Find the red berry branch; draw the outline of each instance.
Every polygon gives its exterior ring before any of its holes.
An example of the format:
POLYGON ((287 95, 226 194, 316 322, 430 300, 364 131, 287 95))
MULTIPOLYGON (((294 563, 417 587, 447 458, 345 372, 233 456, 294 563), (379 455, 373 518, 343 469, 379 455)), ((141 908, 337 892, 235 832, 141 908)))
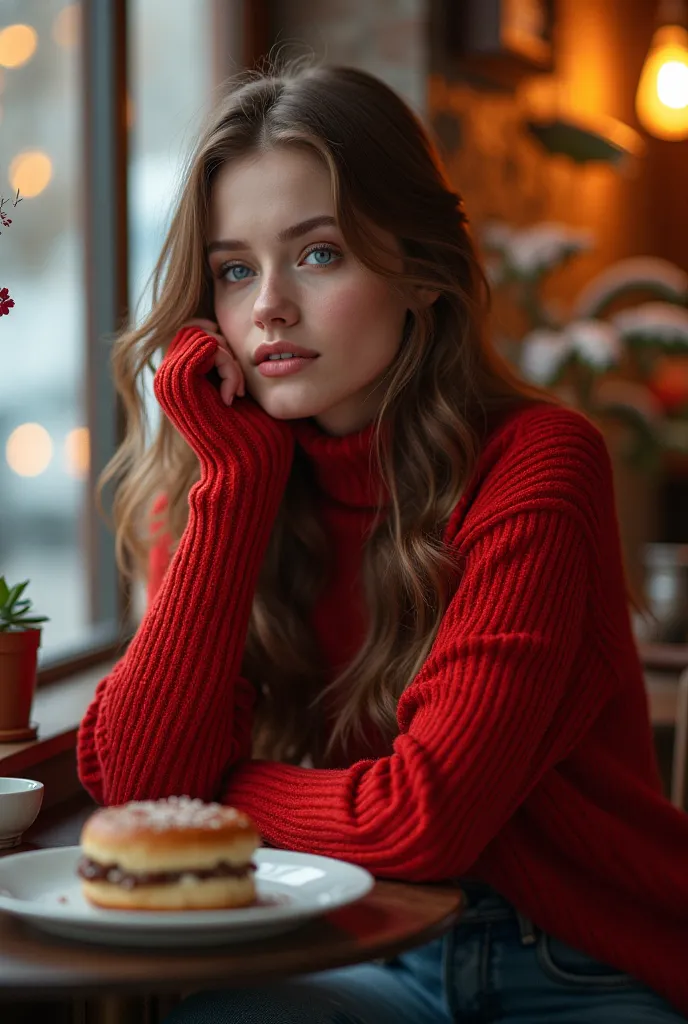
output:
MULTIPOLYGON (((10 297, 9 291, 7 287, 0 287, 0 316, 8 315, 11 309, 15 304, 14 300, 10 297)), ((5 198, 0 196, 0 222, 3 228, 11 225, 12 221, 4 211, 4 204, 10 200, 3 199, 5 198)), ((17 190, 17 194, 13 202, 14 208, 22 201, 19 197, 19 190, 17 190)))

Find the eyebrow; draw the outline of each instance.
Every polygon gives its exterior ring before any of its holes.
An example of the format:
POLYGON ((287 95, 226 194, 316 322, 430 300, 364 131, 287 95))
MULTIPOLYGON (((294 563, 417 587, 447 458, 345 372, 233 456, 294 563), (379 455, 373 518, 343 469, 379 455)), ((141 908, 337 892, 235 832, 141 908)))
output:
MULTIPOLYGON (((326 215, 313 217, 285 229, 277 234, 278 242, 288 242, 298 238, 319 227, 326 226, 337 226, 336 218, 326 215)), ((225 239, 212 242, 207 247, 206 253, 209 257, 214 251, 229 250, 244 250, 250 248, 249 242, 238 239, 225 239)))

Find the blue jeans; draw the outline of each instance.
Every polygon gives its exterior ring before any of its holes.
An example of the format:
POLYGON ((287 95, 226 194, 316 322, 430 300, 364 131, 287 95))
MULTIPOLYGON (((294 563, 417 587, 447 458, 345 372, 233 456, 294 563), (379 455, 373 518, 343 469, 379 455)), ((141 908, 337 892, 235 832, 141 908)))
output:
POLYGON ((306 975, 269 986, 197 993, 184 1000, 166 1019, 164 1024, 456 1024, 489 1024, 494 1021, 519 1024, 686 1024, 686 1020, 656 993, 629 976, 601 964, 538 930, 487 885, 462 884, 469 902, 459 924, 444 937, 385 962, 376 962, 306 975))

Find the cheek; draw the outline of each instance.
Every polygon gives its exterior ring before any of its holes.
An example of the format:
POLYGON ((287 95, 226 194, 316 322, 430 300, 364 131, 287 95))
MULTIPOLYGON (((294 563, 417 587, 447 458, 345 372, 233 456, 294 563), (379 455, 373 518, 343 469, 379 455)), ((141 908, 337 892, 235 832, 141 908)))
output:
POLYGON ((250 312, 248 308, 237 302, 230 302, 223 300, 222 296, 216 293, 214 307, 215 317, 221 332, 238 358, 242 359, 243 351, 250 326, 250 312))
POLYGON ((388 335, 392 339, 397 339, 403 326, 406 312, 405 303, 382 282, 373 280, 341 287, 319 300, 319 315, 321 322, 341 334, 350 335, 354 333, 367 337, 388 335))
POLYGON ((359 289, 352 285, 329 290, 322 294, 313 296, 312 311, 321 323, 327 324, 328 328, 342 328, 361 318, 361 293, 359 289))

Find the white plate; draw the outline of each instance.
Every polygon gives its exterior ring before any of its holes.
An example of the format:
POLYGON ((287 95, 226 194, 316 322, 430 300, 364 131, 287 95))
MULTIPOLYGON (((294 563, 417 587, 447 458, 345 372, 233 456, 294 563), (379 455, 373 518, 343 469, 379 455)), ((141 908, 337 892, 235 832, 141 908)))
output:
POLYGON ((365 896, 374 886, 374 878, 366 870, 336 859, 275 849, 260 849, 255 852, 257 905, 239 909, 174 912, 106 910, 91 906, 82 895, 76 867, 82 852, 79 846, 41 850, 7 856, 0 860, 0 910, 20 917, 45 932, 85 942, 148 947, 209 946, 261 938, 292 930, 304 921, 351 903, 365 896))

